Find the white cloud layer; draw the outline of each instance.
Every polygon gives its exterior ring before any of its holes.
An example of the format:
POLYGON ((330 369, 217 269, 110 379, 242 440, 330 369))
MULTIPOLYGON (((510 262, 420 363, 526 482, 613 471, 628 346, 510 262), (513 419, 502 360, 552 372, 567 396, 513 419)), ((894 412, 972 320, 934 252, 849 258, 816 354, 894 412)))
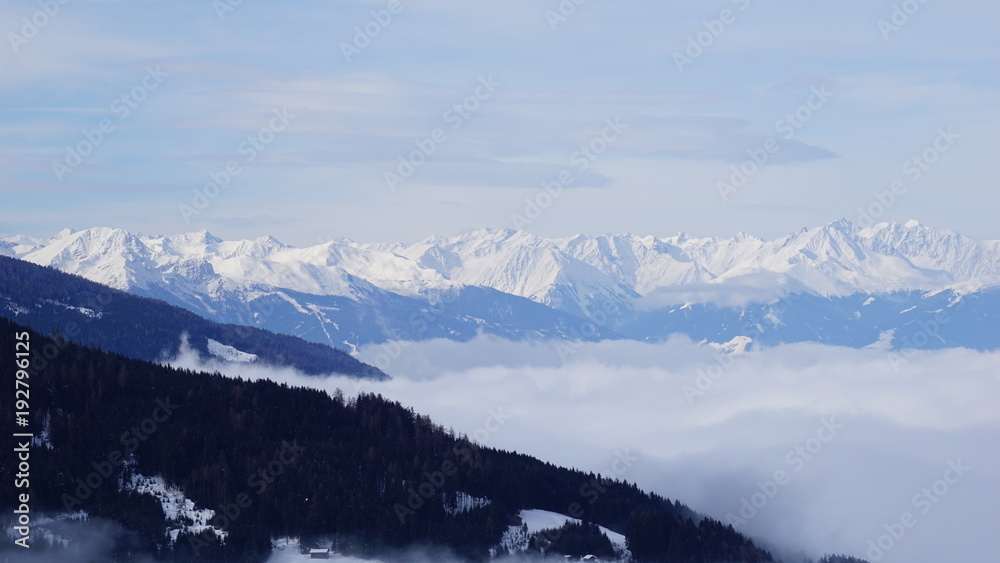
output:
POLYGON ((332 390, 376 392, 407 405, 456 431, 486 437, 487 445, 521 451, 555 463, 616 476, 685 503, 715 518, 740 517, 738 529, 773 544, 818 555, 832 551, 875 559, 868 540, 885 545, 879 562, 990 562, 1000 549, 996 534, 995 491, 1000 489, 1000 410, 1000 354, 952 350, 919 353, 896 373, 884 353, 801 343, 726 358, 681 338, 654 345, 631 342, 569 343, 517 343, 481 337, 469 343, 434 341, 363 348, 360 358, 370 360, 382 352, 395 357, 388 371, 396 378, 387 382, 359 382, 339 377, 317 379, 255 366, 238 368, 242 376, 263 377, 332 390), (509 417, 497 433, 479 433, 493 409, 509 417), (899 539, 888 536, 908 511, 912 516, 899 539), (949 471, 949 462, 972 468, 959 475, 949 471))

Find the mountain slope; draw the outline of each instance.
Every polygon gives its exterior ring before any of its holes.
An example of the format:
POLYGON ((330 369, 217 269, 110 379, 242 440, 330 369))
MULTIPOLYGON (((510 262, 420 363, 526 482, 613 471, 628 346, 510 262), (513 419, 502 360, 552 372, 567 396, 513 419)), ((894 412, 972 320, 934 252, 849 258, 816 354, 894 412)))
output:
MULTIPOLYGON (((167 237, 140 237, 119 229, 98 228, 72 233, 66 230, 47 242, 8 241, 8 248, 18 248, 22 259, 59 269, 120 289, 180 306, 218 322, 255 326, 340 348, 393 339, 446 338, 468 340, 483 332, 509 338, 577 337, 584 320, 521 297, 488 288, 454 283, 393 253, 365 249, 355 245, 333 242, 304 249, 289 248, 269 236, 251 241, 223 241, 205 232, 167 237)), ((608 329, 588 333, 588 339, 611 333, 608 329)))
POLYGON ((177 355, 183 338, 204 357, 232 361, 258 361, 277 366, 289 366, 310 374, 340 373, 362 377, 386 378, 384 373, 357 360, 345 352, 290 336, 244 326, 218 324, 204 319, 186 310, 158 301, 115 290, 79 277, 0 255, 0 316, 48 332, 58 331, 67 339, 139 359, 156 361, 177 355))

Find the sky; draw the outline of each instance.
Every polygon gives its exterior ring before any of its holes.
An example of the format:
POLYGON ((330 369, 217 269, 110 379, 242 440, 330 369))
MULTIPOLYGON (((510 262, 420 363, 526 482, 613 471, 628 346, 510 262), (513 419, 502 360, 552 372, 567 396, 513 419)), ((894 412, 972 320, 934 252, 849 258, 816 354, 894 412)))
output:
POLYGON ((996 353, 956 349, 918 352, 896 370, 886 351, 849 349, 812 343, 785 345, 726 357, 680 336, 658 344, 618 341, 579 344, 569 356, 560 351, 563 342, 511 342, 487 336, 463 343, 442 340, 365 346, 359 358, 373 363, 380 354, 391 354, 393 380, 378 382, 337 377, 312 377, 264 366, 202 363, 189 351, 173 361, 175 365, 255 379, 263 378, 348 394, 379 392, 484 445, 525 453, 553 463, 632 482, 729 524, 768 546, 774 553, 801 552, 818 559, 823 553, 844 553, 879 563, 993 562, 1000 546, 996 533, 995 492, 1000 484, 1000 453, 992 445, 1000 438, 1000 418, 993 399, 1000 390, 996 353), (894 530, 898 538, 882 537, 894 530))
POLYGON ((998 239, 994 153, 1000 132, 1000 35, 1000 7, 987 0, 698 1, 510 0, 489 3, 448 0, 240 1, 0 0, 0 199, 0 235, 50 236, 65 227, 115 226, 152 235, 207 230, 223 238, 255 238, 267 233, 296 246, 343 237, 367 241, 411 241, 484 227, 522 228, 544 236, 627 232, 658 235, 730 236, 740 231, 769 238, 840 219, 917 221, 980 238, 998 239))

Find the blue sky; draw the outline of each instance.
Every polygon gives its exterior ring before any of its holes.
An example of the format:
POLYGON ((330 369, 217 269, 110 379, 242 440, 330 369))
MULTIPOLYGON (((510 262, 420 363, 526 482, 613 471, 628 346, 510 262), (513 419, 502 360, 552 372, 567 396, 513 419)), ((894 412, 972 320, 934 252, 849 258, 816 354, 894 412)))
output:
POLYGON ((1000 136, 1000 37, 1000 6, 983 0, 793 2, 789 0, 646 1, 566 0, 269 2, 259 0, 142 2, 79 0, 45 2, 0 1, 0 198, 0 233, 50 236, 63 227, 118 226, 139 232, 167 234, 205 229, 225 238, 272 234, 293 245, 343 237, 365 240, 411 240, 483 227, 520 227, 547 236, 620 232, 727 236, 742 231, 769 237, 873 210, 875 220, 917 220, 981 238, 997 238, 995 152, 1000 136), (733 184, 734 165, 750 172, 741 186, 733 184), (228 184, 213 194, 212 176, 228 184), (66 147, 90 153, 76 159, 66 147))

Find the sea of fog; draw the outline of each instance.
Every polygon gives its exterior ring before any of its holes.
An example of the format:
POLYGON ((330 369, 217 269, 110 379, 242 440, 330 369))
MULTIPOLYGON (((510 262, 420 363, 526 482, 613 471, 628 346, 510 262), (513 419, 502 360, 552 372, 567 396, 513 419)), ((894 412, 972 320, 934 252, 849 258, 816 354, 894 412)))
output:
POLYGON ((729 355, 679 337, 658 345, 627 341, 518 343, 483 336, 465 344, 443 340, 375 345, 360 349, 360 359, 382 366, 394 379, 383 382, 361 381, 335 376, 319 378, 252 365, 240 367, 198 364, 186 353, 174 364, 355 394, 363 392, 379 393, 432 417, 434 421, 489 446, 527 453, 547 461, 626 480, 686 504, 780 550, 801 550, 808 554, 841 553, 889 563, 993 562, 1000 551, 1000 534, 995 533, 1000 486, 1000 354, 959 349, 901 354, 804 343, 729 355))

